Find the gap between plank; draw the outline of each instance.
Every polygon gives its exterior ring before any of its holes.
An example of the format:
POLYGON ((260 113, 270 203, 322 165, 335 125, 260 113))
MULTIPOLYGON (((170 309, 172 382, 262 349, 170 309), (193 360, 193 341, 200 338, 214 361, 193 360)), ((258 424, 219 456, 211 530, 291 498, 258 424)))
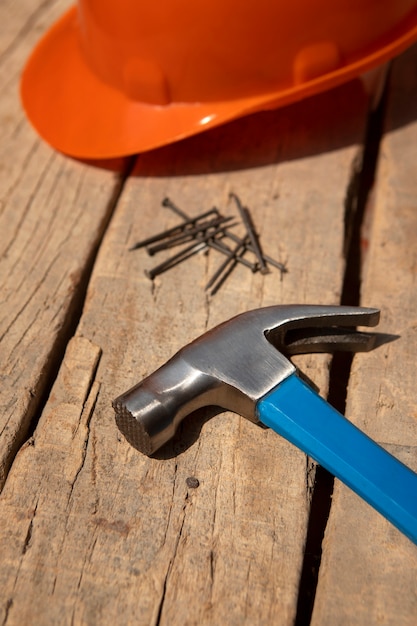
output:
MULTIPOLYGON (((351 182, 348 189, 345 207, 345 238, 344 243, 345 271, 341 299, 341 305, 360 306, 361 268, 361 231, 368 200, 374 181, 386 110, 388 76, 379 105, 369 114, 364 139, 364 145, 360 161, 354 164, 351 182)), ((322 555, 322 544, 331 509, 334 484, 334 478, 326 469, 317 465, 311 502, 303 565, 300 578, 296 616, 294 622, 295 626, 307 626, 311 623, 322 555)), ((328 402, 341 413, 345 413, 347 392, 353 357, 352 353, 340 352, 333 355, 329 375, 329 383, 328 402)))

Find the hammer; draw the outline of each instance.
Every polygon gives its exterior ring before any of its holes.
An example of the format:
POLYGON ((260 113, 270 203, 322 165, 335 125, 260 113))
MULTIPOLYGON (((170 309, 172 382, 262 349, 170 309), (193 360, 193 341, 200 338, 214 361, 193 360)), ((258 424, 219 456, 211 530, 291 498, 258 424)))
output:
POLYGON ((118 428, 135 448, 150 456, 172 437, 183 418, 202 406, 213 405, 236 412, 254 422, 269 427, 298 447, 342 481, 383 515, 410 539, 417 544, 417 474, 391 455, 350 422, 323 399, 302 379, 288 356, 298 353, 346 350, 354 352, 371 350, 374 346, 376 334, 357 332, 355 326, 376 326, 379 321, 379 310, 370 308, 310 305, 278 305, 245 312, 214 328, 184 347, 160 368, 113 402, 118 428))

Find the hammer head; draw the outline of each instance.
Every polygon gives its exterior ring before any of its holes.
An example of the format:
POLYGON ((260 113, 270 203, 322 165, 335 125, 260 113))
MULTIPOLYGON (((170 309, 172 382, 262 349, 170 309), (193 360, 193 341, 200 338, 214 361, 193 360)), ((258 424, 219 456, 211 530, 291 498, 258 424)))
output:
POLYGON ((378 309, 338 306, 301 305, 278 305, 250 311, 237 316, 207 332, 179 351, 163 366, 113 402, 118 427, 132 445, 143 453, 150 455, 172 437, 182 419, 193 411, 204 406, 213 405, 238 413, 256 423, 255 407, 258 401, 295 371, 295 367, 288 358, 290 354, 312 352, 332 352, 337 350, 366 351, 373 347, 375 335, 356 332, 355 326, 375 326, 379 320, 378 309))

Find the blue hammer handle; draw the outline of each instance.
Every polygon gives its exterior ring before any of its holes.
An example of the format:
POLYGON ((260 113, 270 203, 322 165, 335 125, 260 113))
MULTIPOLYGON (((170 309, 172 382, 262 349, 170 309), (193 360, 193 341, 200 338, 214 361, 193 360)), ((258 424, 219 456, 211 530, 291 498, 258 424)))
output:
POLYGON ((296 374, 292 374, 259 401, 256 407, 257 417, 262 423, 281 435, 301 449, 347 485, 384 516, 412 541, 417 544, 417 475, 411 470, 377 444, 350 422, 310 388, 296 374))

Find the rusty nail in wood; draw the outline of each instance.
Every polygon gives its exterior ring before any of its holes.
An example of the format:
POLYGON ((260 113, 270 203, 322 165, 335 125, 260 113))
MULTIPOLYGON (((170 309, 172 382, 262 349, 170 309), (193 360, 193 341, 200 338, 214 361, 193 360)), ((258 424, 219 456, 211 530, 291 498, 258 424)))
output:
MULTIPOLYGON (((162 206, 170 209, 184 220, 187 221, 195 218, 190 218, 188 214, 183 211, 183 210, 176 206, 170 198, 167 197, 162 200, 162 206)), ((198 219, 207 215, 213 213, 220 215, 218 210, 216 207, 212 207, 209 211, 198 216, 194 219, 198 219)))

